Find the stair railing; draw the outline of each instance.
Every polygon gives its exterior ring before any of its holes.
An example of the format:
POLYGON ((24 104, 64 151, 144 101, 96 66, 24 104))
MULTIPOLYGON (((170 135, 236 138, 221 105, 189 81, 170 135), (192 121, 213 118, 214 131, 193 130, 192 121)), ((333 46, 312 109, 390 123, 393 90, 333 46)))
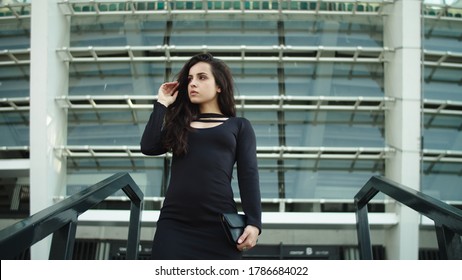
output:
POLYGON ((60 259, 72 259, 75 240, 76 230, 78 222, 78 216, 90 209, 118 191, 122 189, 131 202, 128 236, 127 241, 127 259, 137 259, 139 245, 141 216, 144 196, 141 190, 128 173, 117 173, 88 188, 85 189, 39 212, 0 231, 0 259, 12 259, 22 253, 33 245, 53 233, 49 259, 55 260, 60 259))
POLYGON ((462 230, 462 210, 434 198, 423 193, 402 185, 380 176, 373 176, 369 180, 361 189, 354 198, 356 210, 357 232, 360 259, 372 260, 372 249, 370 237, 370 232, 368 220, 368 213, 367 204, 377 193, 381 192, 389 196, 395 200, 409 207, 434 221, 438 244, 440 257, 442 259, 462 259, 462 244, 461 240, 462 230))

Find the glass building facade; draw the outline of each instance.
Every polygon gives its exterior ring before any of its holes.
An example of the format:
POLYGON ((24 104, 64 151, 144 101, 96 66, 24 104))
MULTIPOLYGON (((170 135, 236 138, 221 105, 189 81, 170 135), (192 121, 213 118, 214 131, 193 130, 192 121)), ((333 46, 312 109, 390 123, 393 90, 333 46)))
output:
MULTIPOLYGON (((117 172, 129 172, 144 192, 146 211, 159 211, 167 185, 171 155, 148 157, 142 155, 139 146, 140 138, 155 101, 158 87, 165 81, 172 81, 185 61, 196 53, 209 52, 230 65, 236 84, 237 113, 251 121, 257 136, 257 150, 264 212, 270 213, 302 213, 351 212, 354 196, 370 177, 376 175, 388 176, 396 164, 395 155, 401 151, 390 139, 403 132, 394 130, 396 120, 389 120, 390 108, 406 96, 404 92, 393 92, 392 70, 397 50, 389 35, 400 27, 387 21, 402 1, 382 0, 348 1, 145 1, 65 0, 53 2, 67 25, 53 52, 64 67, 54 82, 61 85, 62 92, 54 95, 50 103, 66 117, 56 132, 62 134, 62 142, 48 146, 63 165, 60 170, 64 182, 52 195, 55 201, 71 195, 117 172)), ((457 206, 462 205, 462 2, 445 0, 417 1, 418 16, 410 19, 422 30, 416 36, 420 39, 419 81, 414 88, 420 88, 418 119, 419 134, 417 188, 427 194, 457 206)), ((5 216, 28 208, 27 201, 33 164, 27 164, 36 132, 30 128, 33 102, 31 85, 32 67, 31 43, 33 15, 36 1, 1 1, 0 10, 0 182, 10 204, 3 203, 5 216)), ((387 213, 387 197, 374 198, 373 211, 387 213)), ((123 209, 124 193, 112 196, 110 208, 123 209)), ((236 180, 233 185, 237 201, 239 197, 236 180)), ((400 79, 406 81, 408 73, 402 71, 400 79)), ((332 242, 342 243, 341 238, 332 242)))

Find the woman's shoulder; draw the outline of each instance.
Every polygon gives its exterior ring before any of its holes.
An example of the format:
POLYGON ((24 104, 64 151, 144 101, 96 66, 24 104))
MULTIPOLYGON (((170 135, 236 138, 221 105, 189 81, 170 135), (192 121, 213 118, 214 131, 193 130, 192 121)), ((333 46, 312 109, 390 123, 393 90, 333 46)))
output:
POLYGON ((236 129, 236 133, 237 132, 240 134, 245 133, 243 134, 252 133, 253 135, 253 127, 251 123, 247 118, 243 117, 232 117, 230 118, 229 118, 228 122, 230 122, 232 126, 236 129))
POLYGON ((247 118, 243 117, 235 116, 237 117, 230 117, 229 120, 230 121, 233 123, 238 125, 241 126, 245 125, 246 126, 251 126, 251 123, 247 118))

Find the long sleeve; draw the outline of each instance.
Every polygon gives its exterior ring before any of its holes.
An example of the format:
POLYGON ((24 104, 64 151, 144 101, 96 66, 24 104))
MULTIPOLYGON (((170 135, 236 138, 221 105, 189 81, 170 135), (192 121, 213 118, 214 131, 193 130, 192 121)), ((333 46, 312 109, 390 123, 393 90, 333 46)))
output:
POLYGON ((243 210, 247 216, 247 222, 249 225, 253 225, 259 228, 261 233, 262 224, 261 219, 261 199, 258 168, 256 153, 256 139, 254 131, 250 123, 247 119, 242 119, 241 127, 240 127, 237 141, 237 169, 238 181, 243 210))
POLYGON ((163 123, 165 114, 168 108, 156 101, 154 102, 153 111, 150 116, 148 123, 147 123, 141 139, 140 148, 141 146, 141 152, 146 155, 160 155, 165 153, 168 151, 164 147, 162 141, 164 133, 162 130, 163 123))

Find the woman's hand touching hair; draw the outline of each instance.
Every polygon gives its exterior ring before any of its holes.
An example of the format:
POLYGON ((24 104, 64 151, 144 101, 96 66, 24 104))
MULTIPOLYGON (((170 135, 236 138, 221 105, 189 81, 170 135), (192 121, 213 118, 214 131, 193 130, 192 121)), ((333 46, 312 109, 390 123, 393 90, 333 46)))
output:
POLYGON ((177 97, 178 93, 178 89, 179 83, 176 81, 172 82, 167 82, 161 85, 158 91, 158 94, 157 101, 167 107, 174 103, 177 97))

